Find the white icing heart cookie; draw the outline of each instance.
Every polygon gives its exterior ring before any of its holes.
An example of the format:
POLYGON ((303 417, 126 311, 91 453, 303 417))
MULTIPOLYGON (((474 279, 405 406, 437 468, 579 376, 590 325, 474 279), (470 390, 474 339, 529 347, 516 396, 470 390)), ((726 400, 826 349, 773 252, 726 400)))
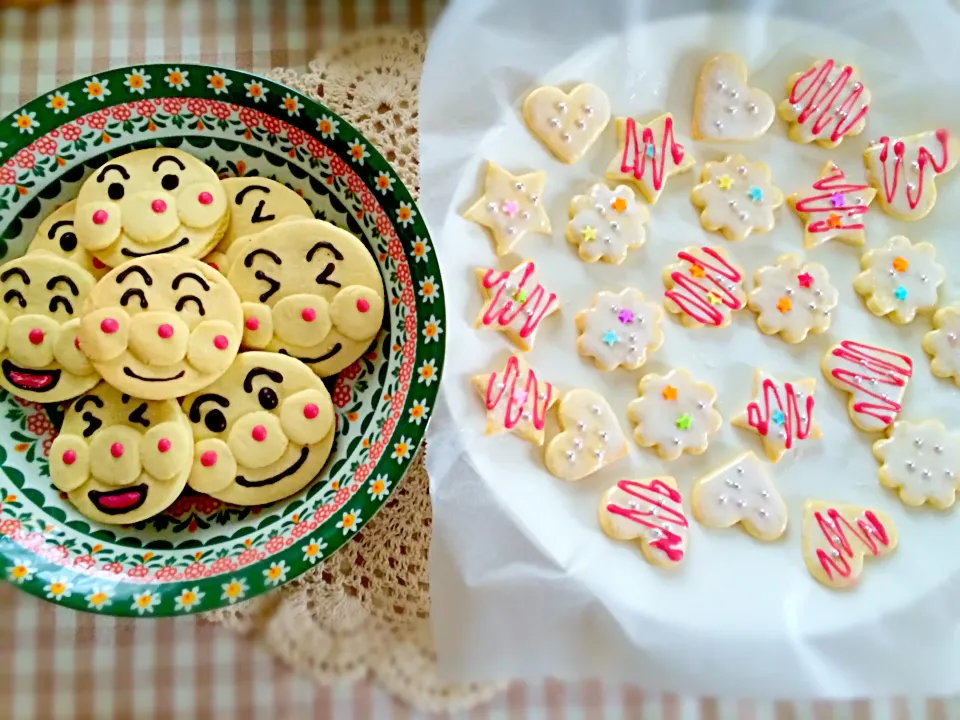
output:
POLYGON ((669 265, 663 270, 662 278, 665 286, 664 305, 667 311, 678 315, 685 326, 693 328, 706 326, 715 327, 725 327, 730 324, 732 313, 744 307, 746 300, 746 294, 743 287, 743 269, 732 261, 724 249, 719 247, 690 247, 678 253, 676 262, 669 265))
POLYGON ((859 246, 865 244, 865 230, 863 219, 877 192, 865 184, 852 183, 847 180, 844 171, 832 162, 828 161, 809 190, 793 194, 787 198, 787 204, 797 213, 804 225, 804 249, 812 249, 835 239, 848 244, 859 246))
POLYGON ((634 191, 625 185, 618 185, 613 191, 601 182, 591 187, 588 194, 575 196, 572 200, 569 209, 570 220, 565 233, 568 242, 578 246, 579 257, 586 262, 595 262, 601 260, 608 263, 619 264, 626 258, 628 250, 641 247, 645 240, 645 225, 649 216, 646 207, 638 203, 634 191))
POLYGON ((539 87, 528 94, 523 104, 522 114, 525 122, 530 130, 556 158, 565 163, 574 163, 592 146, 609 121, 611 112, 609 100, 603 89, 585 82, 575 87, 569 94, 554 86, 539 87))
POLYGON ((856 585, 861 577, 865 557, 883 557, 893 552, 898 542, 898 533, 892 519, 882 512, 849 505, 832 504, 821 501, 807 501, 804 506, 802 533, 803 556, 809 572, 820 583, 832 589, 846 589, 856 585))
POLYGON ((629 402, 628 411, 629 418, 638 424, 634 432, 634 438, 639 445, 656 449, 660 457, 665 460, 675 460, 685 452, 695 455, 703 453, 707 448, 710 439, 722 426, 721 414, 714 408, 717 397, 715 389, 709 383, 696 382, 686 370, 674 369, 664 375, 650 374, 644 376, 639 383, 639 398, 629 402))
POLYGON ((814 142, 826 148, 837 147, 845 137, 859 135, 864 130, 871 94, 859 80, 859 72, 856 67, 837 65, 833 59, 817 60, 807 71, 792 75, 787 82, 787 98, 779 106, 779 115, 790 124, 789 138, 798 143, 814 142))
POLYGON ((702 68, 695 97, 692 132, 691 137, 696 140, 725 141, 745 141, 754 139, 765 133, 772 123, 775 116, 775 106, 771 97, 760 89, 751 87, 747 84, 748 74, 747 67, 738 56, 725 52, 708 61, 702 68))
POLYGON ((691 504, 694 516, 702 525, 715 528, 728 528, 738 524, 750 535, 762 541, 773 541, 782 536, 788 523, 788 508, 769 475, 765 466, 753 452, 746 452, 697 481, 693 486, 691 504))
POLYGON ((643 294, 634 289, 626 289, 619 293, 602 292, 595 296, 593 307, 578 314, 575 319, 577 328, 580 333, 577 343, 578 351, 582 356, 593 358, 599 370, 608 371, 621 367, 632 370, 640 367, 646 362, 648 353, 656 351, 663 344, 663 335, 660 325, 663 314, 659 306, 643 300, 643 294))
POLYGON ((629 448, 616 416, 603 396, 591 390, 577 389, 569 391, 560 401, 558 411, 561 432, 550 441, 545 452, 545 466, 555 477, 570 481, 578 480, 591 474, 628 454, 629 448))
POLYGON ((881 317, 887 316, 893 323, 904 324, 911 322, 918 312, 932 311, 938 303, 938 288, 945 280, 945 270, 936 260, 936 251, 932 244, 924 242, 913 244, 904 236, 894 236, 888 240, 882 248, 865 252, 860 259, 862 271, 854 280, 854 290, 863 297, 869 310, 874 314, 881 317))
POLYGON ((822 357, 821 366, 824 376, 831 385, 850 394, 848 412, 853 423, 864 432, 876 432, 884 430, 894 422, 902 409, 901 405, 908 382, 912 376, 913 364, 908 356, 886 349, 849 340, 845 340, 829 349, 822 357))
POLYGON ((550 222, 542 202, 543 193, 546 177, 543 171, 514 176, 492 161, 488 161, 483 196, 464 213, 464 217, 486 227, 494 240, 496 255, 502 256, 509 254, 518 240, 528 232, 549 234, 551 230, 550 222))
POLYGON ((695 206, 702 209, 700 218, 702 226, 709 231, 720 231, 729 241, 741 241, 753 232, 769 232, 775 224, 774 210, 783 204, 783 195, 780 189, 772 185, 769 166, 759 162, 750 163, 741 155, 730 155, 722 162, 706 162, 701 173, 701 183, 692 189, 691 198, 695 206))
POLYGON ((940 421, 930 420, 921 422, 897 421, 893 426, 888 438, 874 442, 873 453, 882 464, 879 470, 879 479, 883 486, 898 491, 900 500, 906 505, 917 507, 927 503, 938 509, 945 509, 953 506, 960 476, 960 438, 948 432, 940 421))
POLYGON ((533 260, 526 260, 508 272, 484 268, 476 271, 479 288, 485 302, 475 322, 475 327, 483 326, 502 332, 516 345, 524 351, 532 350, 537 331, 543 319, 559 309, 560 304, 555 293, 548 290, 539 282, 537 269, 533 260))
POLYGON ((683 560, 687 549, 689 523, 682 506, 682 497, 677 488, 676 480, 668 476, 639 480, 620 480, 603 494, 599 508, 599 522, 604 533, 615 540, 638 540, 642 554, 649 563, 659 567, 674 567, 683 560))
POLYGON ((925 334, 922 340, 922 345, 925 352, 931 356, 930 360, 931 370, 934 375, 943 378, 952 378, 956 384, 960 386, 960 307, 953 306, 939 309, 933 317, 933 324, 934 330, 925 334))
POLYGON ((777 259, 776 265, 761 268, 755 272, 755 287, 749 295, 749 308, 757 313, 757 325, 764 334, 770 335, 777 334, 788 343, 800 343, 810 334, 821 334, 830 327, 831 314, 838 302, 838 291, 830 282, 829 274, 825 267, 817 263, 803 263, 796 255, 784 255, 777 259))
POLYGON ((813 416, 815 380, 810 378, 789 382, 780 382, 763 370, 757 370, 755 376, 754 398, 747 406, 745 412, 733 418, 731 422, 735 426, 753 431, 761 437, 767 457, 772 462, 778 462, 785 453, 808 440, 822 437, 822 431, 813 416))
POLYGON ((486 413, 486 423, 485 434, 490 435, 512 432, 522 439, 538 446, 543 445, 545 420, 548 409, 557 401, 557 395, 551 383, 540 380, 520 354, 509 357, 502 370, 472 377, 472 384, 485 403, 486 413))
POLYGON ((608 166, 605 175, 606 179, 614 182, 627 181, 637 186, 651 204, 656 202, 663 190, 665 181, 671 176, 691 169, 696 164, 692 153, 674 139, 674 120, 670 113, 666 113, 643 125, 630 117, 616 117, 618 149, 608 166))

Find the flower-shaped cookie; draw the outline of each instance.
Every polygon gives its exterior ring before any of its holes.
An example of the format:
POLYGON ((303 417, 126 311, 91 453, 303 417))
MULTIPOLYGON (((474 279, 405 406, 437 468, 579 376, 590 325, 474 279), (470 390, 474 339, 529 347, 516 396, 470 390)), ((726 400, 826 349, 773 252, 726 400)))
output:
POLYGON ((691 193, 692 202, 702 210, 700 219, 703 227, 710 231, 720 231, 729 241, 741 241, 753 232, 767 232, 774 227, 774 210, 783 203, 784 197, 780 189, 772 185, 769 166, 759 162, 750 163, 741 155, 730 155, 722 162, 706 162, 701 173, 701 184, 695 186, 691 193))
POLYGON ((547 468, 555 477, 570 481, 578 480, 591 474, 628 454, 629 448, 615 413, 602 395, 587 389, 574 389, 565 394, 558 404, 558 417, 562 431, 551 440, 546 449, 544 461, 547 468))
POLYGON ((655 352, 663 344, 663 335, 660 325, 663 314, 662 309, 656 304, 644 301, 642 293, 629 288, 617 294, 610 292, 601 292, 595 298, 593 307, 578 314, 575 320, 580 335, 577 344, 579 353, 586 357, 592 357, 599 369, 606 371, 622 367, 629 369, 639 368, 646 361, 648 352, 655 352))
POLYGON ((464 213, 464 217, 485 227, 493 238, 497 256, 508 255, 518 240, 527 232, 550 234, 551 226, 542 199, 546 176, 543 171, 514 176, 493 162, 488 161, 484 184, 484 194, 464 213))
POLYGON ((947 378, 952 378, 956 384, 960 386, 960 307, 952 306, 938 310, 933 317, 934 330, 925 334, 922 340, 923 349, 931 356, 930 363, 932 373, 938 377, 947 378))
POLYGON ((664 306, 667 311, 678 315, 684 326, 694 328, 707 326, 716 327, 725 327, 730 324, 733 312, 743 308, 746 300, 746 294, 743 288, 743 269, 731 259, 722 247, 689 247, 677 253, 677 261, 667 266, 661 275, 666 289, 664 295, 664 306))
POLYGON ((696 91, 692 134, 693 139, 717 141, 745 141, 754 139, 765 133, 772 123, 775 116, 775 106, 773 100, 765 91, 748 86, 748 69, 738 56, 726 52, 711 59, 703 66, 696 91))
POLYGON ((788 343, 798 343, 804 340, 808 334, 821 334, 830 327, 831 313, 838 303, 838 292, 830 282, 827 269, 818 263, 803 263, 796 255, 782 255, 775 265, 761 268, 755 273, 755 288, 750 293, 748 306, 757 314, 757 324, 762 332, 769 335, 778 334, 788 343))
POLYGON ((638 203, 634 191, 625 185, 619 185, 612 191, 605 184, 599 183, 592 186, 588 194, 574 196, 569 207, 570 220, 566 229, 566 238, 572 245, 577 245, 580 258, 587 262, 602 261, 619 265, 625 258, 629 249, 641 247, 645 240, 645 225, 649 216, 646 207, 638 203))
POLYGON ((877 441, 873 446, 874 455, 882 464, 879 470, 879 478, 882 485, 899 492, 900 501, 909 506, 920 506, 927 503, 942 510, 953 505, 960 475, 960 438, 948 432, 940 421, 929 420, 920 422, 896 421, 887 439, 877 441))
POLYGON ((648 374, 641 379, 638 392, 640 396, 628 405, 628 416, 637 423, 634 433, 635 442, 644 447, 654 447, 663 460, 676 460, 684 452, 696 455, 703 453, 707 448, 710 439, 722 426, 721 414, 715 409, 716 391, 709 383, 696 382, 686 370, 674 369, 664 375, 648 374))
POLYGON ((864 299, 869 310, 878 317, 888 316, 891 321, 897 324, 911 323, 917 313, 932 310, 938 303, 937 290, 945 279, 945 270, 936 260, 936 252, 933 245, 925 242, 914 244, 904 236, 894 236, 888 240, 882 248, 865 252, 861 258, 862 271, 854 280, 854 288, 864 299))

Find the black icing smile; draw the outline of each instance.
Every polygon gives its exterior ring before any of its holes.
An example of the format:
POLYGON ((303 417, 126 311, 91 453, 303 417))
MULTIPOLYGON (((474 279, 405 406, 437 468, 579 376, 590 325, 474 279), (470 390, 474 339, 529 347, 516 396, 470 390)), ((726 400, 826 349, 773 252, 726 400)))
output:
POLYGON ((261 487, 273 484, 297 472, 303 465, 309 454, 309 448, 305 445, 301 450, 300 456, 291 466, 277 474, 269 478, 256 481, 247 480, 244 476, 238 475, 236 478, 237 485, 250 488, 261 487))
POLYGON ((134 486, 103 492, 92 490, 88 492, 88 497, 96 508, 101 512, 108 515, 120 515, 137 509, 143 505, 147 498, 149 488, 145 483, 134 486))
POLYGON ((32 370, 19 367, 5 359, 2 363, 2 371, 5 378, 15 387, 19 389, 37 392, 47 392, 56 387, 61 376, 61 369, 41 370, 32 370))
MULTIPOLYGON (((336 343, 328 352, 320 356, 314 358, 298 357, 294 356, 299 360, 307 364, 315 364, 329 359, 339 353, 342 348, 341 343, 336 343)), ((285 350, 281 349, 278 353, 286 355, 291 355, 285 350)))
POLYGON ((189 242, 188 238, 184 237, 179 241, 168 247, 153 251, 140 253, 134 251, 127 248, 121 249, 121 255, 128 257, 135 258, 171 252, 187 245, 189 242))
POLYGON ((131 369, 125 366, 123 369, 124 374, 129 377, 146 382, 161 382, 177 380, 184 376, 186 370, 181 370, 180 372, 173 376, 165 378, 151 378, 140 376, 131 369))

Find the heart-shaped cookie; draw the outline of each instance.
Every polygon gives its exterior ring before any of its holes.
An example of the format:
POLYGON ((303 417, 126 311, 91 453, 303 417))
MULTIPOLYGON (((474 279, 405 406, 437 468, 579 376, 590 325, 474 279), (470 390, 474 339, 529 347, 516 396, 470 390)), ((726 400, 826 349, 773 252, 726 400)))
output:
POLYGON ((749 87, 747 83, 748 73, 746 66, 738 56, 727 53, 712 58, 702 68, 695 97, 692 133, 694 139, 716 141, 742 141, 754 139, 765 133, 772 123, 776 113, 776 107, 771 97, 760 89, 749 87))
POLYGON ((569 164, 576 162, 594 143, 609 121, 611 114, 609 99, 604 91, 595 85, 585 83, 577 86, 569 94, 554 86, 542 86, 529 93, 524 101, 522 111, 524 120, 530 130, 559 161, 569 164))
POLYGON ((577 389, 570 391, 560 400, 558 414, 562 432, 553 438, 548 445, 545 454, 545 465, 552 474, 559 478, 567 480, 578 480, 627 455, 629 450, 627 442, 615 414, 603 396, 591 390, 577 389))
POLYGON ((603 532, 614 539, 639 541, 642 554, 647 561, 659 567, 672 567, 682 560, 686 551, 689 523, 682 506, 682 499, 674 477, 661 476, 657 478, 642 480, 620 480, 603 494, 599 509, 599 521, 603 532))

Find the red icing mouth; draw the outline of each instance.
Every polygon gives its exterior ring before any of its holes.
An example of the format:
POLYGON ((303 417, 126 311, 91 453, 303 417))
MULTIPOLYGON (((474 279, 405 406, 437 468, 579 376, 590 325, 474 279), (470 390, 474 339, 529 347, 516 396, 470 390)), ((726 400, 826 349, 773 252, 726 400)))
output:
POLYGON ((18 389, 41 392, 48 391, 56 385, 60 377, 60 370, 46 371, 34 371, 21 368, 5 359, 2 364, 2 371, 7 380, 18 389))
POLYGON ((88 497, 97 509, 105 514, 114 515, 122 514, 139 508, 146 500, 148 489, 144 483, 136 486, 128 487, 106 492, 90 491, 88 497))

